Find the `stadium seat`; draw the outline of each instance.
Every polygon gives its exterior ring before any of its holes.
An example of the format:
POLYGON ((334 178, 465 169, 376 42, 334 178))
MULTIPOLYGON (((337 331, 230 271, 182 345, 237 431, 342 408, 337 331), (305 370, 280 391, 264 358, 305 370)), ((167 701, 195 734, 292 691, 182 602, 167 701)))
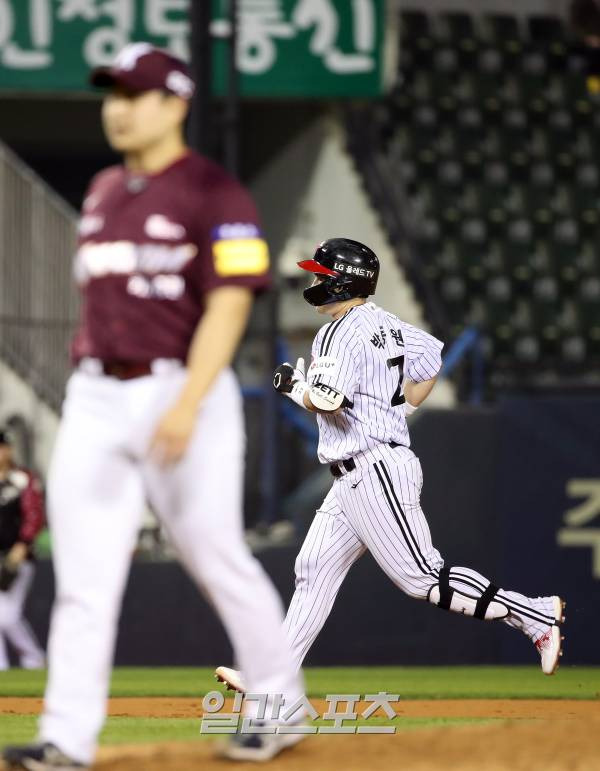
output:
POLYGON ((486 317, 487 326, 492 329, 497 329, 503 326, 510 326, 513 320, 515 309, 515 299, 509 278, 505 276, 495 276, 487 280, 484 290, 486 317))
POLYGON ((400 14, 401 25, 400 36, 401 47, 410 50, 413 62, 415 67, 426 67, 430 65, 432 54, 436 46, 433 36, 430 23, 430 18, 427 14, 417 11, 407 11, 400 14))
POLYGON ((568 374, 578 373, 585 368, 588 362, 588 354, 589 346, 585 335, 580 332, 569 331, 561 335, 559 342, 560 364, 561 370, 568 374))
POLYGON ((462 276, 456 274, 446 276, 441 279, 440 286, 440 293, 451 327, 451 335, 453 336, 458 332, 468 323, 469 317, 469 306, 467 285, 462 276))
POLYGON ((473 18, 470 14, 458 12, 447 12, 441 14, 440 17, 443 37, 446 42, 457 50, 460 58, 460 63, 463 68, 469 68, 475 64, 477 55, 478 45, 473 18))
POLYGON ((455 161, 445 161, 439 165, 437 179, 430 192, 430 197, 433 203, 433 211, 440 211, 449 206, 457 206, 460 208, 464 190, 464 185, 463 172, 461 164, 455 161))
POLYGON ((549 61, 554 69, 560 70, 564 69, 569 46, 569 38, 566 25, 561 18, 549 16, 531 16, 528 20, 528 30, 531 43, 536 49, 545 51, 548 55, 549 61))
POLYGON ((562 76, 560 80, 563 102, 567 104, 575 105, 579 100, 588 101, 590 97, 588 89, 586 74, 578 71, 571 71, 567 70, 562 76))
POLYGON ((466 73, 466 81, 468 85, 471 100, 473 104, 485 107, 488 100, 498 100, 503 93, 505 82, 505 76, 504 61, 501 53, 497 48, 485 47, 478 52, 476 65, 466 73))
POLYGON ((482 113, 474 106, 469 106, 459 110, 456 115, 455 126, 453 132, 453 143, 454 149, 458 156, 463 156, 467 153, 473 150, 480 151, 485 138, 485 134, 482 113))
POLYGON ((466 152, 462 159, 463 168, 465 179, 471 182, 475 181, 479 181, 482 179, 484 167, 484 159, 481 152, 475 148, 466 152))
POLYGON ((523 50, 523 45, 519 23, 518 19, 514 16, 506 14, 487 14, 484 19, 485 25, 487 32, 486 36, 489 42, 502 51, 505 57, 505 65, 509 68, 516 65, 523 50))
POLYGON ((449 96, 457 97, 459 92, 463 71, 460 69, 458 56, 456 50, 446 47, 442 47, 435 51, 433 55, 433 63, 427 79, 427 91, 429 99, 436 105, 442 100, 449 96))
POLYGON ((578 317, 581 327, 585 332, 587 338, 596 353, 600 353, 600 279, 597 275, 586 277, 580 282, 577 291, 577 297, 576 308, 578 317))
POLYGON ((545 148, 548 157, 555 157, 565 153, 574 153, 577 137, 572 113, 567 109, 559 109, 551 112, 548 117, 547 128, 545 134, 545 148))
POLYGON ((472 193, 473 209, 483 216, 487 216, 496 210, 506 210, 509 205, 509 200, 511 193, 511 186, 509 180, 509 174, 507 166, 500 162, 496 161, 484 164, 483 179, 479 182, 472 185, 471 189, 472 193))
POLYGON ((576 172, 577 163, 577 159, 574 153, 567 148, 553 156, 548 156, 552 161, 555 171, 556 178, 559 183, 571 184, 573 180, 576 172))
POLYGON ((473 17, 471 14, 462 12, 445 12, 440 15, 443 30, 442 33, 444 38, 448 41, 455 44, 464 39, 475 40, 476 36, 473 17))
POLYGON ((533 370, 540 365, 542 358, 542 344, 539 336, 532 331, 528 331, 515 335, 513 340, 511 352, 517 365, 524 370, 533 370))
POLYGON ((375 116, 374 120, 388 138, 386 156, 426 220, 415 247, 448 312, 454 330, 467 320, 482 321, 492 372, 501 372, 506 382, 518 382, 519 372, 565 368, 580 372, 592 355, 600 368, 600 94, 589 92, 586 80, 587 55, 572 44, 567 27, 560 19, 544 15, 477 14, 447 12, 438 14, 409 13, 402 30, 407 52, 402 61, 405 89, 396 89, 389 97, 389 125, 375 116), (427 55, 419 57, 417 41, 421 35, 427 55))
POLYGON ((386 101, 386 105, 391 120, 398 126, 403 125, 409 118, 415 108, 415 102, 409 90, 405 88, 403 84, 401 84, 391 91, 386 101))
POLYGON ((543 53, 537 49, 526 53, 522 58, 519 71, 516 75, 521 98, 525 103, 538 96, 545 95, 549 88, 551 82, 549 77, 547 60, 543 53))
POLYGON ((579 229, 577 221, 571 218, 566 218, 558 221, 554 224, 551 238, 547 241, 547 250, 554 267, 555 274, 561 283, 563 293, 573 291, 581 271, 580 267, 581 245, 579 234, 579 229))
POLYGON ((425 148, 436 148, 440 137, 439 114, 430 102, 422 103, 416 106, 410 118, 410 123, 407 128, 411 150, 416 153, 425 148))
POLYGON ((401 41, 409 46, 420 36, 431 36, 430 20, 430 16, 426 13, 418 11, 405 11, 400 14, 401 30, 401 41))
POLYGON ((550 212, 554 209, 557 192, 556 178, 553 166, 547 162, 533 164, 529 171, 529 177, 520 187, 520 193, 524 212, 536 223, 546 221, 551 217, 550 212))
POLYGON ((511 279, 517 293, 529 295, 531 284, 535 275, 535 268, 537 259, 536 244, 532 224, 529 219, 519 218, 509 222, 506 227, 505 239, 501 243, 501 250, 503 261, 507 274, 511 279))
POLYGON ((506 110, 503 116, 501 125, 498 130, 497 135, 497 153, 501 156, 509 156, 523 152, 529 152, 531 140, 531 133, 528 122, 527 114, 523 109, 516 108, 506 110))
POLYGON ((471 290, 478 292, 489 271, 489 262, 488 258, 489 244, 488 229, 485 221, 478 218, 467 218, 461 222, 457 240, 457 253, 463 274, 467 279, 471 290))
POLYGON ((572 185, 569 189, 569 193, 571 201, 571 209, 575 217, 581 218, 586 211, 591 210, 598 212, 600 205, 600 176, 596 164, 586 163, 577 167, 572 185))
POLYGON ((440 272, 438 260, 441 256, 442 250, 442 241, 439 222, 434 218, 428 218, 421 225, 416 241, 416 254, 420 262, 426 266, 429 273, 429 277, 436 280, 440 272))
POLYGON ((559 319, 562 304, 559 284, 553 276, 546 275, 538 278, 533 282, 530 308, 532 320, 535 327, 539 332, 546 345, 547 350, 553 347, 559 335, 559 319))

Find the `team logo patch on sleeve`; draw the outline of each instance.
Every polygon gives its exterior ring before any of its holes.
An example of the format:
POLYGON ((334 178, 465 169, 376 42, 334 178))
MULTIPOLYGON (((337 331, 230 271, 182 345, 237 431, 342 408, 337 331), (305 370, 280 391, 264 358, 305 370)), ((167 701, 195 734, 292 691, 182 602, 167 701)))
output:
POLYGON ((215 270, 219 276, 258 275, 265 273, 269 267, 269 256, 268 247, 259 228, 251 223, 226 223, 212 230, 212 248, 215 270))

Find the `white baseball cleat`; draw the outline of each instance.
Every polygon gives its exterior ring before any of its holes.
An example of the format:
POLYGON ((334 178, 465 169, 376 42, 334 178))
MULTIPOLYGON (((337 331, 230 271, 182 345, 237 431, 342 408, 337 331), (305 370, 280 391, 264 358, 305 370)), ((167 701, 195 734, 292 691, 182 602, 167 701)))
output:
POLYGON ((239 761, 262 762, 267 762, 284 750, 293 746, 305 738, 305 734, 278 734, 236 733, 231 738, 221 749, 219 753, 221 757, 239 761))
POLYGON ((557 625, 565 622, 565 613, 566 603, 561 597, 557 596, 553 596, 552 598, 554 605, 554 613, 557 625))
POLYGON ((220 666, 215 671, 214 675, 217 681, 222 682, 226 685, 227 689, 243 693, 247 692, 242 677, 241 671, 231 668, 220 666))
POLYGON ((534 643, 541 657, 541 664, 543 673, 547 675, 553 675, 559 667, 559 660, 562 655, 562 643, 564 638, 558 625, 565 622, 565 618, 564 611, 566 604, 559 596, 553 596, 552 598, 554 605, 554 615, 556 620, 556 624, 550 627, 546 633, 534 643))

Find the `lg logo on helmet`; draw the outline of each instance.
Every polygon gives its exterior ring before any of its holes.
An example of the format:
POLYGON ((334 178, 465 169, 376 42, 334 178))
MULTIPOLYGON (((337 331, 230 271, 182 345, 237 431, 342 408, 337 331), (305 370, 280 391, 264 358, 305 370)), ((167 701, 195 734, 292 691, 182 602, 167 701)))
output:
POLYGON ((333 267, 334 270, 338 270, 350 274, 371 278, 374 276, 374 271, 363 268, 336 262, 333 267))

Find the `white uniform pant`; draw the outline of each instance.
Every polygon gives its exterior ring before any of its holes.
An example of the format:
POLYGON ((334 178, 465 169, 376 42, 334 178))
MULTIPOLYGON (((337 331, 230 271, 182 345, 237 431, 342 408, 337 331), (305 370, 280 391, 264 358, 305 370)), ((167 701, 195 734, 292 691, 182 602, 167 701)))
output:
POLYGON ((44 653, 23 614, 24 605, 34 577, 35 569, 31 562, 26 561, 21 565, 18 575, 9 590, 4 592, 0 591, 0 671, 10 668, 6 643, 7 641, 17 650, 21 667, 28 669, 34 669, 43 668, 45 660, 44 653))
MULTIPOLYGON (((419 460, 409 448, 380 445, 354 458, 357 467, 336 480, 315 517, 295 563, 296 588, 287 613, 285 626, 295 663, 299 667, 326 620, 343 581, 353 563, 368 550, 388 577, 404 592, 417 599, 427 599, 430 589, 438 583, 439 570, 445 565, 441 555, 433 546, 428 524, 420 504, 422 473, 419 460)), ((500 590, 496 598, 510 609, 504 620, 536 641, 554 620, 551 598, 530 598, 515 592, 500 590)), ((471 568, 451 567, 449 586, 476 599, 480 597, 490 582, 471 568)))
MULTIPOLYGON (((103 724, 120 605, 146 497, 161 520, 193 581, 205 592, 224 624, 253 693, 281 693, 294 701, 302 694, 302 682, 293 667, 282 627, 283 614, 279 596, 243 541, 242 502, 244 440, 242 402, 233 372, 223 371, 200 409, 196 428, 183 460, 171 468, 159 468, 148 456, 148 445, 158 421, 176 399, 186 377, 183 369, 125 381, 78 372, 69 381, 63 416, 49 475, 49 512, 56 583, 56 595, 49 642, 49 675, 39 736, 77 760, 89 763, 95 752, 97 737, 103 724)), ((155 604, 175 602, 177 598, 162 594, 154 598, 155 604)), ((180 630, 156 629, 156 635, 179 634, 180 630)))

